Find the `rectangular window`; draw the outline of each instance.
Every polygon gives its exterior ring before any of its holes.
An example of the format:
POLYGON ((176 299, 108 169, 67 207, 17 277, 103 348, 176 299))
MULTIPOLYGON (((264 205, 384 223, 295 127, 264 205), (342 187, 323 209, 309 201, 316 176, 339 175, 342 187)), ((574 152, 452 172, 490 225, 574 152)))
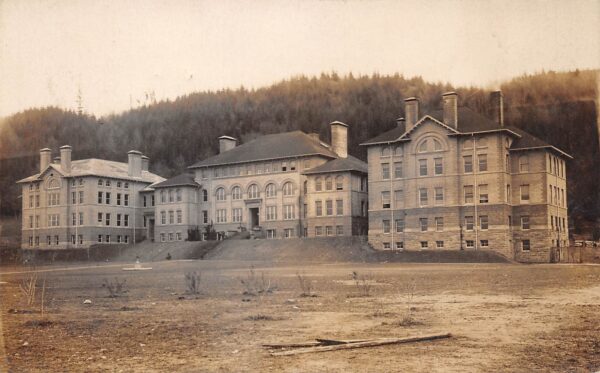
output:
POLYGON ((469 248, 473 248, 474 246, 474 241, 472 240, 466 240, 466 247, 469 248))
POLYGON ((181 189, 177 189, 176 192, 176 200, 177 202, 181 202, 182 200, 182 193, 181 189))
POLYGON ((464 172, 467 173, 472 173, 473 171, 473 157, 470 155, 463 157, 464 168, 464 172))
POLYGON ((315 229, 315 236, 322 236, 323 234, 323 230, 322 226, 316 226, 315 229))
POLYGON ((344 227, 341 225, 337 225, 336 228, 336 235, 339 236, 343 236, 344 234, 344 227))
POLYGON ((169 241, 173 241, 174 239, 174 234, 171 232, 169 232, 168 235, 168 239, 169 241))
POLYGON ((388 191, 383 191, 381 192, 382 208, 387 209, 389 209, 391 206, 390 196, 390 192, 388 191))
POLYGON ((521 229, 526 230, 530 229, 530 217, 528 216, 521 216, 521 229))
POLYGON ((435 219, 436 227, 436 231, 440 232, 444 230, 444 218, 442 217, 436 217, 435 219))
POLYGON ((343 215, 343 209, 344 205, 343 204, 343 200, 336 200, 336 215, 343 215))
POLYGON ((419 161, 418 159, 419 165, 419 176, 426 176, 428 175, 427 160, 425 159, 420 159, 419 161))
POLYGON ((79 204, 83 204, 84 202, 84 193, 83 191, 79 191, 79 204))
POLYGON ((489 202, 488 190, 488 186, 487 184, 483 184, 478 186, 479 194, 479 203, 480 203, 484 204, 489 202))
POLYGON ((420 188, 422 189, 419 189, 419 202, 420 206, 427 206, 428 204, 428 190, 424 188, 420 188))
POLYGON ((402 206, 404 198, 403 194, 403 190, 395 190, 394 193, 395 204, 395 208, 397 208, 400 206, 402 206))
POLYGON ((160 213, 161 217, 161 225, 166 225, 166 213, 165 211, 161 211, 160 213))
POLYGON ((266 231, 266 235, 268 239, 271 239, 276 238, 276 230, 274 229, 269 229, 266 231))
POLYGON ((464 188, 464 203, 473 203, 473 186, 471 185, 465 185, 464 188))
POLYGON ((322 216, 322 201, 315 201, 315 208, 316 216, 322 216))
POLYGON ((34 226, 34 216, 32 215, 30 216, 29 217, 29 228, 33 228, 34 226))
POLYGON ((155 196, 153 193, 151 196, 151 206, 154 207, 155 205, 155 196))
POLYGON ((395 243, 395 248, 399 250, 400 250, 404 249, 404 245, 403 241, 400 241, 395 243))
POLYGON ((519 168, 520 172, 528 172, 529 170, 529 160, 527 155, 522 155, 524 156, 519 157, 519 168))
MULTIPOLYGON (((168 193, 168 198, 170 203, 174 202, 174 199, 173 190, 169 190, 168 193)), ((171 233, 170 234, 171 236, 171 233)))
POLYGON ((529 201, 530 197, 529 192, 529 185, 527 184, 520 186, 520 195, 521 201, 529 201))
POLYGON ((106 192, 105 197, 105 202, 106 204, 110 204, 111 195, 110 192, 106 192))
POLYGON ((436 241, 436 248, 444 248, 444 241, 436 241))
POLYGON ((479 171, 481 172, 486 171, 488 170, 487 163, 487 154, 480 154, 478 155, 479 171))
POLYGON ((483 247, 489 247, 489 241, 487 240, 480 240, 480 246, 483 247))
POLYGON ((147 207, 147 196, 143 196, 143 207, 147 207))
POLYGON ((81 246, 83 243, 83 235, 78 235, 78 242, 81 246))
POLYGON ((326 236, 333 236, 333 227, 331 226, 326 226, 326 236))
POLYGON ((124 216, 124 226, 127 227, 129 226, 129 216, 130 215, 126 214, 124 216))
POLYGON ((267 206, 266 209, 266 220, 277 220, 277 206, 267 206))
POLYGON ((121 243, 122 239, 121 238, 122 236, 121 235, 117 235, 117 243, 121 243))
POLYGON ((41 196, 37 195, 35 197, 35 205, 36 207, 40 207, 40 197, 41 196))
POLYGON ((419 219, 420 223, 420 230, 423 231, 427 231, 428 229, 428 218, 421 218, 419 219))
POLYGON ((474 220, 473 216, 465 216, 465 229, 468 231, 472 231, 474 228, 474 220))
POLYGON ((204 224, 208 224, 208 212, 207 210, 203 210, 202 212, 203 218, 203 222, 204 224))
MULTIPOLYGON (((240 208, 233 208, 232 211, 232 221, 235 222, 241 222, 242 220, 242 209, 240 208)), ((180 211, 178 211, 178 214, 182 212, 180 211)))
POLYGON ((383 244, 383 248, 386 249, 390 249, 391 247, 391 246, 390 242, 384 242, 383 244))
POLYGON ((121 226, 121 214, 117 214, 116 217, 116 226, 119 226, 117 227, 121 226))
POLYGON ((333 201, 331 200, 327 200, 326 203, 326 212, 327 216, 329 216, 333 215, 333 201))
POLYGON ((404 224, 404 219, 396 219, 395 221, 395 225, 396 233, 399 233, 404 232, 405 222, 404 224))
POLYGON ((111 215, 110 213, 106 213, 105 216, 105 224, 106 226, 110 226, 110 215, 111 215))
POLYGON ((528 240, 522 240, 521 243, 522 251, 530 251, 530 240, 526 239, 528 240))
POLYGON ((165 242, 166 241, 166 237, 165 233, 161 233, 160 236, 160 238, 161 242, 165 242))
MULTIPOLYGON (((76 204, 77 202, 76 196, 76 192, 71 192, 71 202, 72 204, 76 204)), ((30 206, 32 203, 32 199, 30 202, 30 206)))
POLYGON ((391 229, 390 222, 390 220, 383 220, 382 223, 383 229, 383 233, 390 233, 391 229))
POLYGON ((402 162, 394 162, 394 177, 398 179, 403 177, 403 166, 402 162))
POLYGON ((217 223, 225 223, 227 220, 226 214, 226 210, 224 209, 219 209, 215 212, 217 213, 217 218, 216 216, 217 223))
POLYGON ((488 228, 488 216, 486 215, 481 215, 479 218, 480 222, 480 226, 481 230, 487 230, 488 228))
POLYGON ((382 179, 385 180, 389 179, 390 177, 390 167, 389 163, 383 163, 381 164, 382 168, 382 179))
POLYGON ((174 224, 174 211, 170 211, 168 212, 169 218, 169 224, 174 224))
POLYGON ((103 200, 103 192, 98 192, 98 204, 101 204, 103 200))
POLYGON ((121 193, 117 193, 116 198, 116 202, 117 206, 120 206, 121 204, 121 193))
POLYGON ((421 249, 427 249, 428 247, 428 241, 422 241, 420 242, 421 246, 421 249))
POLYGON ((436 187, 435 190, 435 201, 436 205, 439 205, 444 203, 444 189, 441 187, 436 187))
POLYGON ((98 235, 97 241, 98 243, 102 243, 103 241, 103 237, 102 235, 98 235))
POLYGON ((98 217, 97 220, 99 224, 102 224, 103 220, 103 213, 99 212, 97 216, 98 217))
POLYGON ((434 169, 435 175, 442 175, 443 173, 443 159, 441 158, 435 158, 434 161, 434 169))
MULTIPOLYGON (((182 224, 182 212, 181 210, 177 210, 176 213, 177 224, 182 224)), ((241 221, 241 209, 238 209, 239 211, 240 220, 238 221, 241 221)))
POLYGON ((292 228, 285 228, 284 231, 284 238, 293 238, 294 236, 294 229, 292 228))
POLYGON ((129 194, 124 194, 124 206, 129 206, 129 194))

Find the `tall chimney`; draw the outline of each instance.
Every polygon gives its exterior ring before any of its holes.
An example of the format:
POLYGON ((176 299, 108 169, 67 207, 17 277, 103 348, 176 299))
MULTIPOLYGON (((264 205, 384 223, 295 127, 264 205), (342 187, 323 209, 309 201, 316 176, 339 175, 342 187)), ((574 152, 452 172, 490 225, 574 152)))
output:
POLYGON ((142 153, 138 151, 134 150, 132 150, 128 152, 128 175, 132 177, 141 177, 142 163, 142 153))
POLYGON ((51 162, 52 153, 50 149, 49 148, 45 148, 40 150, 40 173, 44 171, 49 165, 51 162))
POLYGON ((406 129, 406 122, 404 117, 399 117, 401 118, 397 118, 396 120, 398 128, 399 128, 403 131, 407 130, 406 129))
POLYGON ((148 157, 144 155, 141 158, 141 167, 142 171, 149 171, 149 161, 150 161, 149 157, 148 157))
POLYGON ((60 147, 60 151, 61 167, 66 173, 70 173, 71 171, 71 161, 72 147, 68 145, 63 145, 65 146, 60 147))
POLYGON ((237 139, 229 136, 222 136, 218 138, 219 140, 219 153, 222 153, 230 150, 236 147, 237 143, 237 139))
POLYGON ((447 125, 457 130, 458 123, 458 119, 457 106, 458 96, 456 92, 447 92, 442 95, 443 101, 443 122, 447 125))
POLYGON ((498 91, 491 92, 490 97, 492 105, 492 113, 494 121, 500 126, 503 127, 504 125, 504 117, 503 94, 499 89, 498 91))
POLYGON ((419 99, 415 97, 405 98, 405 107, 406 127, 406 131, 410 130, 414 126, 418 120, 419 116, 419 99))
POLYGON ((330 123, 331 131, 331 143, 332 151, 337 154, 341 158, 348 158, 348 125, 339 121, 335 121, 330 123))

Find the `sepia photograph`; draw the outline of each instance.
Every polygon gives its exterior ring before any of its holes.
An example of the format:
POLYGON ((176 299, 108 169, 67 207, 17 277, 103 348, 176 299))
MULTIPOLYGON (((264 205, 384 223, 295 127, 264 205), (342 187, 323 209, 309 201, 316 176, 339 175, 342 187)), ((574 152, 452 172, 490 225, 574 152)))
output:
POLYGON ((0 0, 0 373, 39 372, 545 372, 600 373, 600 0, 99 0, 0 0))

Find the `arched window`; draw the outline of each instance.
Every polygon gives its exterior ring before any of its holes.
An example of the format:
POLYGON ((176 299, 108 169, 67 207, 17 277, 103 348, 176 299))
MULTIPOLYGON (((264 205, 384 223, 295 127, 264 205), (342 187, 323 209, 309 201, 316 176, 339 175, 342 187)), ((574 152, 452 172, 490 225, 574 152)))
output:
POLYGON ((337 175, 335 180, 336 186, 336 190, 343 190, 343 176, 339 175, 337 175))
POLYGON ((57 180, 55 179, 50 179, 48 183, 48 189, 54 189, 59 188, 59 185, 57 180))
POLYGON ((208 191, 205 189, 202 190, 203 194, 203 202, 207 202, 208 200, 208 191))
POLYGON ((381 149, 381 156, 386 157, 384 156, 389 156, 390 154, 390 150, 388 146, 383 146, 381 149))
POLYGON ((293 185, 291 182, 285 182, 282 188, 284 197, 285 196, 290 196, 294 195, 294 190, 293 185))
POLYGON ((219 201, 224 201, 226 198, 225 193, 225 189, 221 187, 216 190, 216 200, 219 201))
POLYGON ((321 177, 317 177, 315 180, 315 190, 318 191, 322 191, 322 179, 321 177))
POLYGON ((253 184, 248 187, 248 198, 258 198, 259 196, 259 189, 257 185, 255 184, 253 184))
POLYGON ((231 192, 232 200, 240 200, 242 197, 241 188, 238 186, 234 186, 231 192))
POLYGON ((434 151, 441 151, 443 150, 442 145, 437 139, 433 139, 434 147, 434 151))
POLYGON ((401 145, 397 145, 394 150, 394 154, 398 156, 402 155, 403 153, 403 149, 401 145))
POLYGON ((427 152, 428 150, 428 145, 429 141, 426 139, 419 145, 418 152, 427 152))
POLYGON ((332 190, 333 188, 333 181, 331 176, 327 176, 325 180, 326 186, 326 190, 332 190))
POLYGON ((275 197, 277 193, 276 194, 276 189, 275 184, 271 183, 267 185, 265 189, 266 197, 268 198, 275 197))

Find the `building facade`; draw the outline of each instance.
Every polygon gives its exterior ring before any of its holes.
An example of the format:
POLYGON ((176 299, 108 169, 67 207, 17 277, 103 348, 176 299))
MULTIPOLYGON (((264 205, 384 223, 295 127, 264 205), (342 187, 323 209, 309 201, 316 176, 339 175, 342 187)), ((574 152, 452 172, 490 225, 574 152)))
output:
POLYGON ((494 105, 494 120, 487 118, 465 107, 458 107, 458 96, 452 92, 443 95, 443 109, 426 115, 420 115, 418 98, 405 99, 406 119, 399 119, 397 127, 364 143, 368 150, 369 206, 369 241, 376 249, 490 249, 517 260, 533 262, 548 262, 555 253, 552 248, 566 245, 568 240, 566 193, 566 161, 569 155, 521 130, 504 126, 502 93, 496 91, 492 97, 494 105))

